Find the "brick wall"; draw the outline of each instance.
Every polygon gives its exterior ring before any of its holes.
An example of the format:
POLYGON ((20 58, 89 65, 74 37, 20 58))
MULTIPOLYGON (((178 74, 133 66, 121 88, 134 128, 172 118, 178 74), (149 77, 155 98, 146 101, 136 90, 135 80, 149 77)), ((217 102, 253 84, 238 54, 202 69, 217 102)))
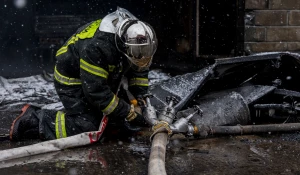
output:
POLYGON ((287 51, 300 52, 300 0, 245 0, 245 37, 244 35, 245 43, 244 47, 247 54, 260 52, 279 51, 287 51))

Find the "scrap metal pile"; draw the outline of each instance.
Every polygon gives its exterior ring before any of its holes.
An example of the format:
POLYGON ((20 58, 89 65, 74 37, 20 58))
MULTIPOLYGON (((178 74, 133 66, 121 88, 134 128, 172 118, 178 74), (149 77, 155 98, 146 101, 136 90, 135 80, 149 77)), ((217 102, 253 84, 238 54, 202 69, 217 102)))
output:
POLYGON ((299 112, 300 85, 298 81, 300 77, 300 54, 285 52, 283 53, 266 53, 249 56, 220 59, 215 60, 215 63, 196 72, 174 77, 154 87, 151 87, 151 93, 156 98, 151 98, 151 103, 156 109, 160 109, 167 96, 171 96, 176 98, 178 102, 174 107, 177 113, 175 120, 184 117, 188 116, 194 112, 193 106, 196 105, 202 110, 201 114, 196 114, 191 118, 190 123, 197 125, 207 125, 211 126, 256 124, 285 123, 298 122, 299 112))

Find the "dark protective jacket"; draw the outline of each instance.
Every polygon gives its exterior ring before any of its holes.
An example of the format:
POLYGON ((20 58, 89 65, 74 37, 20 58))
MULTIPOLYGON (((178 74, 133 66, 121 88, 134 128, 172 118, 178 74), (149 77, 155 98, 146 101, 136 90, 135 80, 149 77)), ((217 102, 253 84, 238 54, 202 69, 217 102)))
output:
POLYGON ((54 73, 55 82, 60 84, 59 88, 81 87, 84 94, 89 104, 101 111, 109 117, 119 117, 124 118, 128 115, 130 108, 129 104, 115 95, 122 76, 125 72, 125 75, 129 81, 129 91, 135 96, 146 94, 148 87, 148 71, 142 72, 136 72, 128 66, 127 58, 118 51, 115 44, 114 34, 103 32, 99 30, 99 26, 102 20, 98 20, 87 24, 78 29, 76 33, 58 50, 56 56, 57 60, 54 73))

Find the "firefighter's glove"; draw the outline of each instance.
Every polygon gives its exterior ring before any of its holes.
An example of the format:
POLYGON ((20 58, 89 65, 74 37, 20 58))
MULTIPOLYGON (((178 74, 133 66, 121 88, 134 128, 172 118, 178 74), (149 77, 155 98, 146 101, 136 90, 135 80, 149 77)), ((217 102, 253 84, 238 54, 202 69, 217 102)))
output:
POLYGON ((130 110, 126 118, 127 121, 131 123, 129 124, 140 126, 147 126, 147 124, 144 118, 141 113, 141 108, 139 106, 135 106, 132 104, 130 108, 130 110))
POLYGON ((128 114, 126 118, 126 120, 130 122, 134 120, 136 118, 137 118, 138 113, 135 111, 135 108, 133 104, 131 104, 129 113, 128 114))
POLYGON ((135 111, 135 108, 133 104, 131 104, 129 113, 128 114, 124 122, 124 127, 126 131, 133 132, 137 132, 141 130, 141 128, 137 126, 136 125, 133 121, 137 120, 139 118, 139 114, 135 111))
POLYGON ((138 107, 139 105, 142 109, 146 107, 147 103, 146 102, 141 95, 138 95, 137 98, 138 107))
POLYGON ((168 134, 168 136, 171 136, 172 135, 172 131, 169 124, 167 122, 163 121, 160 121, 152 127, 153 134, 150 136, 150 140, 152 140, 152 138, 153 138, 155 134, 162 132, 164 132, 168 134))

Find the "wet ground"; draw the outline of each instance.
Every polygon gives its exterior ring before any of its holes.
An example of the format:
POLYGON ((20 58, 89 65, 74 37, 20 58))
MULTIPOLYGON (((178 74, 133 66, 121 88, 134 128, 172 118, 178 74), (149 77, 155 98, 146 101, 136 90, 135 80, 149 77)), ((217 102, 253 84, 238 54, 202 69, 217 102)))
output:
MULTIPOLYGON (((300 174, 299 160, 300 154, 300 137, 299 133, 291 133, 281 134, 271 133, 263 135, 231 136, 224 136, 196 139, 192 138, 188 139, 178 135, 173 137, 170 141, 167 149, 166 160, 166 165, 167 173, 176 175, 183 174, 285 174, 300 174)), ((125 174, 142 175, 147 174, 148 159, 150 152, 150 143, 148 139, 149 132, 145 131, 141 135, 127 138, 121 138, 107 139, 99 143, 83 147, 69 149, 61 151, 17 159, 0 162, 0 174, 65 174, 76 175, 83 174, 87 175, 91 174, 106 174, 110 175, 119 174, 125 174)), ((14 143, 7 141, 0 142, 0 149, 8 149, 36 143, 39 141, 34 141, 18 142, 14 143)))
MULTIPOLYGON (((208 138, 186 138, 180 135, 174 135, 171 139, 168 145, 166 157, 166 165, 167 173, 176 175, 183 174, 278 174, 300 174, 299 160, 300 156, 300 133, 268 133, 259 135, 229 136, 216 136, 208 138)), ((110 175, 119 174, 143 175, 147 173, 148 160, 150 152, 150 146, 149 135, 151 134, 146 127, 139 135, 127 137, 116 137, 110 138, 106 137, 99 143, 83 147, 64 150, 62 151, 0 162, 0 174, 52 174, 63 175, 68 174, 73 175, 86 174, 106 174, 110 175)), ((14 117, 19 113, 19 104, 4 111, 0 111, 2 131, 2 133, 8 133, 10 124, 14 117)), ((0 142, 0 150, 8 149, 33 144, 39 142, 38 140, 27 141, 23 142, 12 142, 5 140, 0 142)))
MULTIPOLYGON (((268 133, 261 135, 235 136, 217 136, 203 139, 185 138, 179 135, 172 137, 168 145, 166 157, 166 169, 168 174, 173 175, 179 175, 184 174, 188 175, 207 174, 260 174, 300 174, 299 160, 300 156, 300 133, 268 133)), ((140 135, 122 138, 115 137, 111 138, 107 138, 98 143, 84 147, 68 149, 62 151, 5 161, 0 162, 0 175, 17 174, 33 175, 37 174, 76 175, 82 174, 86 175, 101 174, 106 174, 110 175, 121 174, 142 175, 147 174, 148 162, 150 151, 150 143, 149 138, 150 132, 146 129, 140 135)), ((12 121, 20 112, 21 106, 28 102, 37 102, 52 109, 57 109, 60 105, 58 104, 57 97, 52 93, 53 89, 51 83, 45 82, 41 85, 42 80, 38 77, 33 77, 32 81, 22 79, 8 80, 2 79, 2 85, 0 100, 0 134, 7 134, 12 121)), ((38 140, 19 142, 10 142, 3 139, 0 143, 0 150, 8 149, 33 144, 39 142, 38 140)))
MULTIPOLYGON (((129 148, 129 144, 120 142, 100 144, 96 144, 85 147, 65 150, 57 152, 34 156, 13 160, 7 161, 0 163, 0 174, 62 174, 60 175, 70 174, 74 175, 79 174, 87 174, 85 175, 94 174, 146 174, 147 170, 147 160, 142 156, 133 154, 129 148)), ((2 143, 0 148, 14 147, 16 144, 6 143, 2 143)))
POLYGON ((234 136, 230 137, 230 136, 197 140, 185 141, 183 149, 173 153, 168 153, 167 167, 169 174, 300 174, 299 161, 300 148, 299 147, 299 138, 298 134, 286 134, 282 135, 266 135, 234 136))

